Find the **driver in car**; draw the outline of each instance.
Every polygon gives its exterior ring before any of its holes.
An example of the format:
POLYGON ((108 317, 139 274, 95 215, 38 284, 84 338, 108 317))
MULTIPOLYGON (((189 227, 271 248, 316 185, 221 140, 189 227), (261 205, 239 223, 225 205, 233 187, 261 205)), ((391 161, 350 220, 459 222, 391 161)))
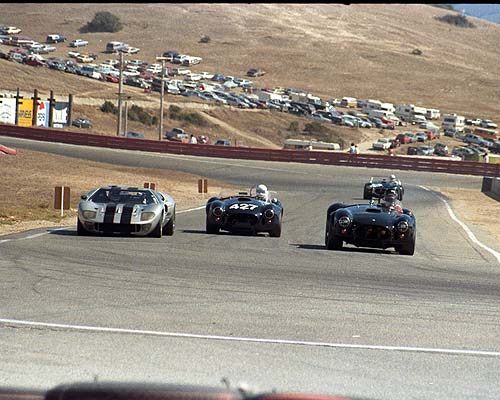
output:
POLYGON ((386 192, 384 199, 383 206, 389 211, 393 211, 399 214, 403 214, 403 210, 397 199, 396 191, 391 189, 386 192))
POLYGON ((263 184, 260 184, 256 186, 256 199, 263 201, 267 203, 270 202, 270 197, 269 192, 267 186, 263 184))

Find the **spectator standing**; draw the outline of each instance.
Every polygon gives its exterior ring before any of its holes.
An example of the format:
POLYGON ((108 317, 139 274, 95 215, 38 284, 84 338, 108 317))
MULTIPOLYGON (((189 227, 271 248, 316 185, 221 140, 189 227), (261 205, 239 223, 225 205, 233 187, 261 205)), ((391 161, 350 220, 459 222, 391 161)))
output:
POLYGON ((355 145, 354 148, 354 154, 359 154, 359 149, 357 145, 355 145))
POLYGON ((351 143, 351 145, 349 151, 350 154, 355 154, 356 150, 356 147, 354 143, 351 143))
POLYGON ((489 154, 486 152, 485 151, 483 158, 483 159, 485 163, 489 163, 489 154))
POLYGON ((197 140, 195 136, 192 134, 191 134, 189 142, 191 144, 197 144, 197 140))

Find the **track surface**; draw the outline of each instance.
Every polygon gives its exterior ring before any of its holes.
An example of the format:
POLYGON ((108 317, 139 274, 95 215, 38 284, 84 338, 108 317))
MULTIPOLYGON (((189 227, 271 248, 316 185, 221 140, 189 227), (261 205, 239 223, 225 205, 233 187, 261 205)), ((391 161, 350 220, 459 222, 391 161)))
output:
POLYGON ((178 214, 176 235, 160 239, 124 237, 77 237, 74 229, 60 230, 22 240, 43 230, 3 237, 12 240, 0 243, 0 318, 64 324, 240 338, 288 340, 302 343, 264 343, 202 338, 28 327, 0 322, 0 384, 42 388, 78 380, 126 380, 219 385, 223 376, 233 383, 246 382, 257 390, 279 390, 324 393, 383 399, 420 398, 500 398, 500 264, 488 253, 475 245, 450 217, 434 193, 423 190, 418 185, 480 188, 480 178, 441 174, 397 173, 406 185, 406 206, 416 213, 418 226, 417 252, 413 257, 396 255, 393 251, 355 249, 339 252, 325 251, 323 243, 326 208, 334 201, 360 200, 363 183, 372 175, 387 174, 391 171, 357 168, 184 157, 98 149, 2 138, 2 144, 125 165, 176 169, 230 182, 244 188, 261 181, 277 192, 285 207, 284 231, 280 238, 204 234, 204 209, 178 214), (394 349, 345 348, 349 345, 398 346, 394 349), (490 351, 491 355, 448 352, 444 350, 490 351), (327 347, 304 342, 317 342, 340 345, 327 347), (439 349, 427 354, 424 349, 439 349))

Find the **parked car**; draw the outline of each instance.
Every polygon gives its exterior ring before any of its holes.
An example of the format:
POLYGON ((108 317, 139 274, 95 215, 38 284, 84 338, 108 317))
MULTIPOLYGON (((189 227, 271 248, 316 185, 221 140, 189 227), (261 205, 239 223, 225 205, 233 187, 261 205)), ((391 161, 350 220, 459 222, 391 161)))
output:
POLYGON ((445 156, 449 154, 448 146, 442 143, 436 143, 434 146, 434 154, 441 156, 445 156))
POLYGON ((491 120, 485 119, 484 121, 484 119, 480 122, 480 126, 486 128, 491 129, 495 129, 497 128, 497 124, 493 123, 491 120))
POLYGON ((92 128, 92 124, 90 120, 88 119, 83 118, 79 118, 77 119, 72 121, 72 125, 79 128, 92 128))
POLYGON ((470 125, 479 126, 481 123, 481 119, 477 118, 474 119, 466 118, 464 122, 465 122, 466 125, 470 125))
POLYGON ((213 144, 217 145, 224 146, 231 146, 231 141, 227 139, 219 139, 213 144))
POLYGON ((124 135, 127 137, 132 138, 136 138, 141 139, 145 138, 144 134, 135 132, 128 132, 124 135))
POLYGON ((411 132, 407 132, 406 131, 405 136, 409 138, 409 143, 415 143, 417 141, 415 137, 415 134, 411 132))
POLYGON ((401 133, 396 136, 396 140, 400 140, 398 141, 402 144, 407 144, 412 143, 411 138, 404 133, 401 133))
POLYGON ((53 60, 47 60, 47 66, 51 69, 53 69, 61 71, 65 71, 66 66, 65 61, 52 59, 53 60))
POLYGON ((464 137, 463 141, 467 143, 471 143, 476 144, 482 146, 486 146, 485 140, 481 137, 477 135, 472 134, 468 134, 464 137))
POLYGON ((184 129, 178 128, 173 128, 165 134, 164 138, 168 140, 182 142, 186 143, 189 141, 189 137, 190 136, 185 133, 184 129))
POLYGON ((72 41, 71 41, 69 45, 71 47, 82 47, 88 45, 89 43, 88 41, 80 39, 76 39, 72 41))
POLYGON ((428 134, 424 132, 417 132, 415 135, 415 141, 420 142, 425 142, 428 138, 428 134))
POLYGON ((211 79, 212 81, 223 82, 225 81, 225 78, 223 74, 222 74, 216 73, 218 74, 214 74, 214 75, 211 79))
POLYGON ((391 146, 391 139, 385 138, 381 138, 372 144, 373 149, 378 150, 386 150, 390 148, 391 146))
POLYGON ((435 147, 426 145, 427 146, 419 146, 417 150, 419 155, 428 156, 430 156, 434 154, 434 148, 435 147))
POLYGON ((469 148, 463 147, 455 147, 452 151, 452 155, 455 155, 461 157, 462 159, 468 156, 474 155, 475 153, 474 151, 469 148))
POLYGON ((460 132, 455 128, 446 128, 444 131, 444 135, 450 137, 456 137, 456 135, 460 132))
POLYGON ((252 68, 247 71, 246 75, 250 77, 259 77, 265 75, 266 73, 267 72, 262 69, 258 68, 252 68))
POLYGON ((59 34, 49 34, 48 36, 47 34, 46 43, 52 44, 50 43, 60 43, 65 41, 66 39, 65 37, 59 34))

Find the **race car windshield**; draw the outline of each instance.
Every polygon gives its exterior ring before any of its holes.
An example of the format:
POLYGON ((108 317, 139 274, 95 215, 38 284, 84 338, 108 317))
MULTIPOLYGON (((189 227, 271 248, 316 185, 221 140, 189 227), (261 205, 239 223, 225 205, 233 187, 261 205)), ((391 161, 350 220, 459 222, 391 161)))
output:
POLYGON ((155 204, 156 202, 152 194, 148 191, 114 190, 104 189, 100 189, 89 199, 92 201, 98 203, 113 202, 117 203, 134 204, 155 204))

